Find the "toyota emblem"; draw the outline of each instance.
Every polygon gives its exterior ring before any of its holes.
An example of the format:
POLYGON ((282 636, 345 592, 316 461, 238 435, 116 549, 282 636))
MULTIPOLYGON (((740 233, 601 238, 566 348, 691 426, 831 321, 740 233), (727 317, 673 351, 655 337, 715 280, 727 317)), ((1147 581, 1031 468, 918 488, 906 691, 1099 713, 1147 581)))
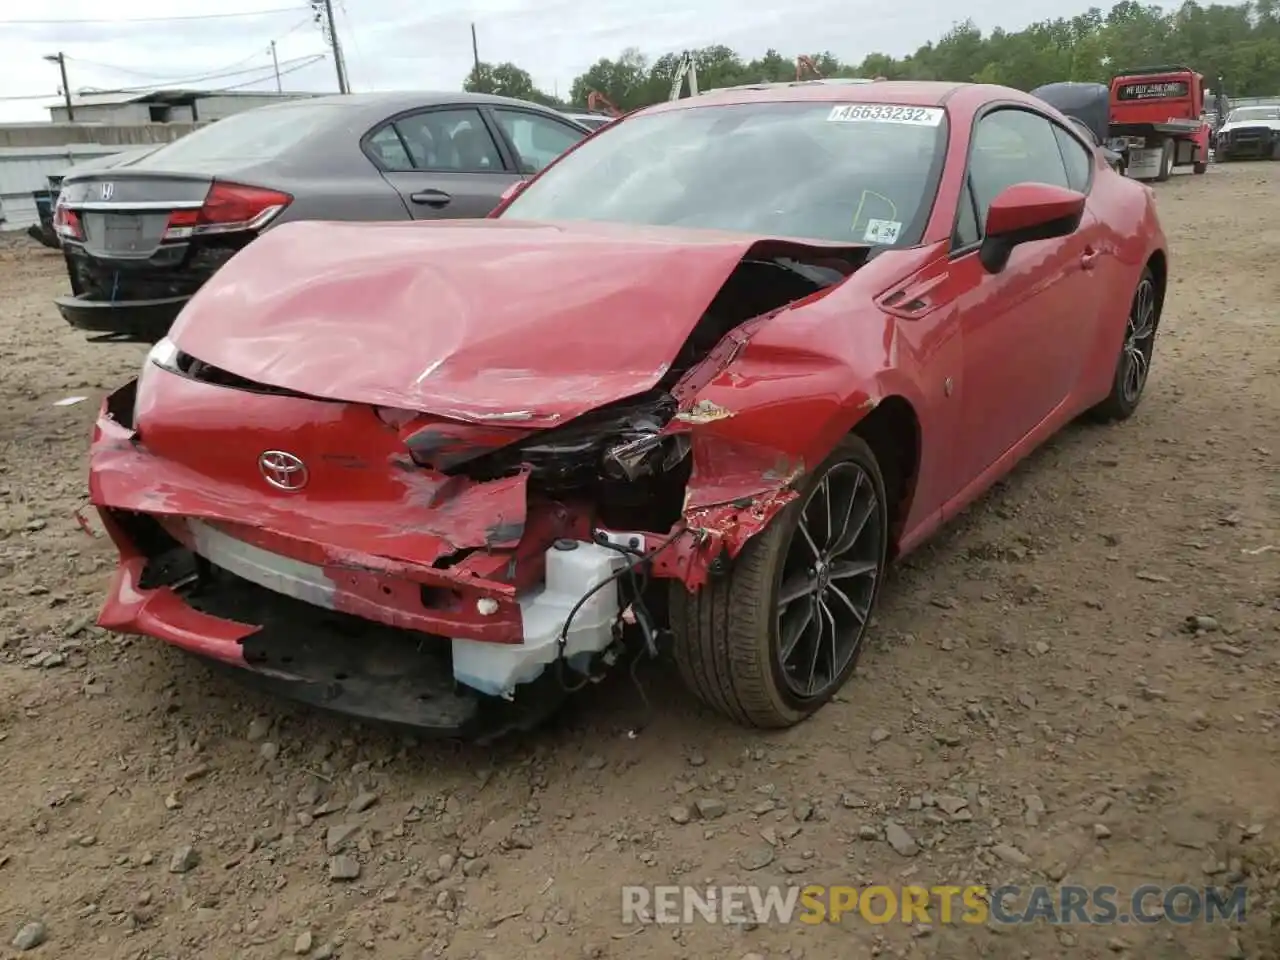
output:
POLYGON ((110 201, 114 194, 114 183, 110 182, 105 182, 101 186, 100 195, 101 201, 110 201))
POLYGON ((269 450, 259 456, 259 469, 266 482, 277 489, 290 492, 300 490, 306 486, 309 477, 307 468, 301 459, 287 451, 269 450))

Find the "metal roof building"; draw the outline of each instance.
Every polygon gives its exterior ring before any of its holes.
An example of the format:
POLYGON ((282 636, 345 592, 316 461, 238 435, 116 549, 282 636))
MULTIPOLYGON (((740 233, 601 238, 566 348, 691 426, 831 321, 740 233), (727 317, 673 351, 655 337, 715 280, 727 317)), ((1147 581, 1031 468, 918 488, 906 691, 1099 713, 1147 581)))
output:
MULTIPOLYGON (((180 122, 192 123, 216 120, 252 108, 291 99, 308 98, 318 94, 295 92, 251 91, 220 91, 185 89, 168 90, 79 92, 71 97, 75 123, 135 124, 180 122)), ((67 109, 64 99, 47 104, 53 122, 68 122, 67 109)))

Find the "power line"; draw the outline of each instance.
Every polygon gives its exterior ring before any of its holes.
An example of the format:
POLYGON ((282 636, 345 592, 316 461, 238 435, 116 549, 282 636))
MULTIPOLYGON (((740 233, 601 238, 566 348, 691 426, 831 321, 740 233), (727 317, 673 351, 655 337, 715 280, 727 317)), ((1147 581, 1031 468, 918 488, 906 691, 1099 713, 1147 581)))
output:
MULTIPOLYGON (((327 58, 328 54, 321 53, 305 58, 307 62, 300 62, 286 69, 280 69, 276 77, 282 77, 288 74, 298 71, 327 58)), ((239 89, 257 83, 264 82, 268 77, 257 79, 214 89, 206 92, 213 93, 219 93, 239 89)))
MULTIPOLYGON (((241 76, 252 73, 271 72, 272 65, 263 65, 235 70, 217 71, 188 77, 160 80, 142 86, 117 88, 100 91, 107 93, 145 93, 155 90, 241 76)), ((313 57, 324 57, 324 53, 296 57, 283 62, 284 65, 293 64, 306 59, 310 62, 313 57)), ((94 92, 83 88, 81 92, 94 92)))
MULTIPOLYGON (((176 82, 165 79, 154 73, 137 71, 133 69, 67 55, 67 59, 79 64, 83 64, 114 72, 156 81, 167 85, 176 82)), ((220 75, 222 71, 229 71, 241 66, 260 56, 260 50, 219 68, 215 71, 215 75, 220 75)), ((279 42, 301 28, 311 23, 311 17, 306 17, 295 24, 283 33, 273 38, 275 42, 279 42)))
MULTIPOLYGON (((145 94, 171 87, 178 87, 189 84, 240 76, 251 73, 261 73, 265 76, 253 78, 233 86, 247 86, 270 79, 274 68, 270 64, 257 67, 209 74, 160 82, 138 87, 117 88, 106 90, 80 89, 74 96, 101 94, 145 94)), ((326 53, 317 53, 281 62, 281 75, 325 59, 326 53)), ((50 100, 59 97, 60 93, 51 94, 6 96, 0 96, 0 101, 50 100)), ((231 89, 235 87, 222 87, 216 89, 231 89)))
POLYGON ((300 12, 298 6, 264 10, 175 16, 123 18, 80 18, 58 19, 22 19, 0 20, 0 25, 52 25, 138 23, 156 23, 256 17, 300 12))

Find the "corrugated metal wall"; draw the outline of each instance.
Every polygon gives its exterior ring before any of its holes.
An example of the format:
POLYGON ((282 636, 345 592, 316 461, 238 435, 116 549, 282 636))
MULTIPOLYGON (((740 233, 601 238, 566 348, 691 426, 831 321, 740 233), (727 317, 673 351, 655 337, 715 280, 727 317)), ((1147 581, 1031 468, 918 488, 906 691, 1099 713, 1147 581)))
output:
POLYGON ((74 164, 121 151, 125 146, 107 145, 70 144, 60 147, 0 148, 0 213, 5 217, 0 229, 24 229, 39 221, 32 195, 33 191, 47 189, 47 176, 60 173, 74 164))
POLYGON ((97 134, 105 142, 81 142, 43 143, 56 126, 42 125, 0 127, 0 145, 0 163, 0 230, 24 229, 39 221, 32 192, 47 189, 47 176, 62 173, 73 165, 92 159, 113 154, 149 143, 162 143, 177 139, 198 126, 193 124, 153 124, 118 127, 93 127, 89 125, 67 125, 80 137, 97 134))

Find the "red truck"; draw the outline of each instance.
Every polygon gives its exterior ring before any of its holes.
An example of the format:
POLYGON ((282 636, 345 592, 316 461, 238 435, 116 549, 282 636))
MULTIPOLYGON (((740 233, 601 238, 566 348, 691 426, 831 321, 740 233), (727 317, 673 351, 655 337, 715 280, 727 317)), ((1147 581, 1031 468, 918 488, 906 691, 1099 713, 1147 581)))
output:
POLYGON ((1107 146, 1124 156, 1126 174, 1135 179, 1165 181, 1176 166, 1191 166, 1195 174, 1203 174, 1208 166, 1211 128, 1204 116, 1204 76, 1187 67, 1176 64, 1135 69, 1118 74, 1111 81, 1107 146))

